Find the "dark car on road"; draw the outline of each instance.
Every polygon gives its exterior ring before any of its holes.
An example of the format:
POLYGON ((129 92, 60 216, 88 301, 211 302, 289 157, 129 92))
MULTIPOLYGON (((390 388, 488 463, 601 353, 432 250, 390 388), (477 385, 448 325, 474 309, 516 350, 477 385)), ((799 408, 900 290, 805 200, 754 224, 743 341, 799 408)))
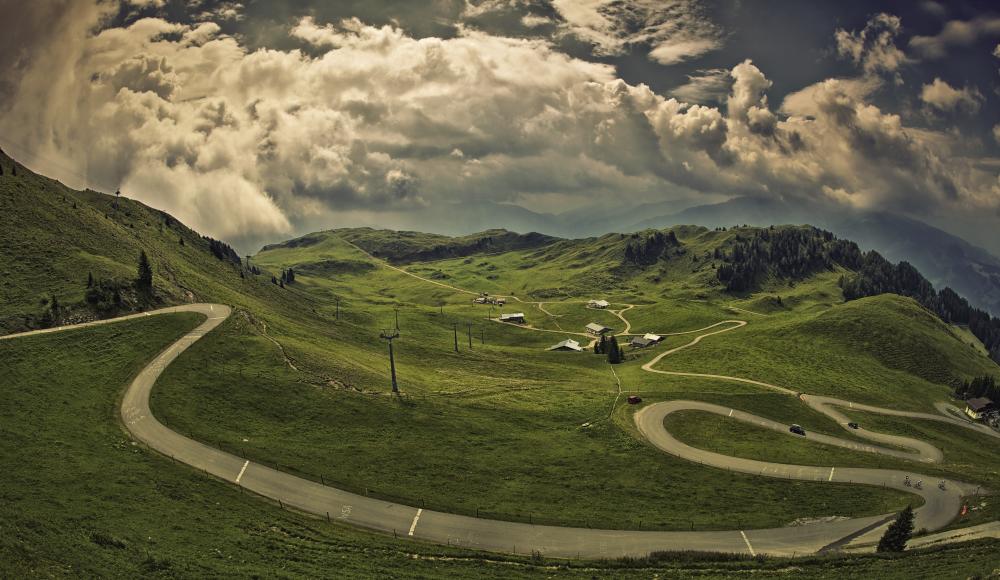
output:
POLYGON ((860 428, 858 423, 856 422, 849 422, 848 425, 851 429, 858 429, 860 428))
POLYGON ((805 436, 806 434, 805 430, 801 426, 797 424, 792 424, 789 429, 790 432, 798 435, 805 436))
POLYGON ((631 395, 627 397, 627 402, 630 404, 637 404, 642 402, 642 398, 636 395, 631 395))

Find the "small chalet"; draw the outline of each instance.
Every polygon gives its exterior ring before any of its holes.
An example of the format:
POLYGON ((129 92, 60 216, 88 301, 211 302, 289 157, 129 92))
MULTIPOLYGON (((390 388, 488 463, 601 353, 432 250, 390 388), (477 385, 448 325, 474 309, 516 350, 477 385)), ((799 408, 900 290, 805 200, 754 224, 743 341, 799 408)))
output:
POLYGON ((648 333, 643 336, 644 339, 654 342, 652 343, 657 343, 663 340, 663 337, 659 335, 648 333))
POLYGON ((525 321, 525 317, 524 313, 511 313, 507 314, 501 314, 499 318, 500 322, 506 322, 510 323, 523 324, 525 321))
POLYGON ((596 336, 600 336, 613 331, 613 329, 597 323, 590 323, 585 326, 588 333, 596 336))
POLYGON ((652 345, 656 343, 655 341, 649 339, 644 336, 634 336, 630 342, 630 345, 634 348, 645 348, 652 345))
POLYGON ((590 300, 587 307, 601 309, 607 309, 611 304, 607 301, 602 299, 603 300, 590 300))
POLYGON ((566 339, 547 349, 547 350, 552 351, 565 351, 580 352, 583 350, 579 343, 572 339, 566 339))
POLYGON ((983 397, 979 398, 974 398, 966 401, 967 404, 965 412, 969 417, 975 420, 982 420, 986 414, 994 409, 994 404, 990 399, 983 397))

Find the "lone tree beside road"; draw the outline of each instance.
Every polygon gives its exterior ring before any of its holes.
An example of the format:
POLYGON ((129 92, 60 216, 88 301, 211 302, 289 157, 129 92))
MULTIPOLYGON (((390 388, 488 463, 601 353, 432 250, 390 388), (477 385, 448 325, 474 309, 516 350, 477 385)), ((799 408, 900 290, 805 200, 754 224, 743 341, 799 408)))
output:
POLYGON ((912 536, 914 515, 912 507, 908 505, 904 510, 900 512, 893 523, 889 526, 879 542, 877 548, 877 552, 900 552, 904 551, 907 543, 912 536))

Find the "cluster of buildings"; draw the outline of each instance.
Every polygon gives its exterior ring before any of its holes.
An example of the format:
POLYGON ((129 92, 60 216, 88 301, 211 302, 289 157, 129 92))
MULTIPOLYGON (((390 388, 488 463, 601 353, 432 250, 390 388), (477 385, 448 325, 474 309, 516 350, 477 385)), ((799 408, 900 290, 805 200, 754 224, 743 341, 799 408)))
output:
POLYGON ((994 427, 1000 427, 1000 408, 991 399, 984 397, 967 399, 965 413, 974 420, 982 421, 994 427))
POLYGON ((477 297, 473 299, 473 303, 478 304, 489 304, 498 306, 502 306, 506 304, 506 299, 503 297, 491 296, 488 292, 483 292, 477 297))
MULTIPOLYGON (((645 348, 656 344, 662 341, 664 337, 654 334, 648 333, 644 335, 637 335, 632 338, 629 343, 632 348, 645 348)), ((568 339, 558 343, 546 349, 550 351, 566 351, 579 352, 583 350, 578 341, 572 339, 568 339)), ((607 334, 612 333, 614 329, 598 323, 593 322, 584 326, 587 333, 595 337, 600 337, 607 334)))

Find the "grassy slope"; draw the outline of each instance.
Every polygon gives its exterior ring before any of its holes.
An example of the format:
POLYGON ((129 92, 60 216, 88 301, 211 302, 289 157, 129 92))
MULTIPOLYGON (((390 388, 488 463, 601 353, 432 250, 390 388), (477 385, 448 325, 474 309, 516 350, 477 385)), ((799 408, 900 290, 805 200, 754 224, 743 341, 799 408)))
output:
MULTIPOLYGON (((582 429, 581 425, 607 416, 616 388, 596 357, 540 353, 560 335, 536 334, 480 321, 490 334, 487 346, 451 353, 451 322, 481 318, 487 309, 470 305, 470 298, 387 269, 362 267, 365 255, 331 234, 317 244, 266 251, 255 260, 272 268, 323 263, 341 265, 336 275, 301 275, 301 288, 312 294, 342 297, 344 318, 329 337, 351 336, 350 363, 339 361, 347 352, 338 347, 326 352, 307 341, 285 344, 288 351, 314 368, 339 367, 329 376, 350 376, 351 386, 371 394, 318 387, 291 372, 236 390, 224 376, 199 378, 199 364, 171 369, 154 402, 165 420, 208 439, 237 444, 247 437, 248 452, 353 488, 442 509, 517 519, 585 523, 597 518, 612 526, 656 525, 667 528, 694 524, 706 527, 724 526, 721 510, 735 510, 757 525, 781 524, 794 512, 823 513, 808 486, 793 490, 783 501, 773 501, 788 483, 767 481, 760 492, 756 480, 728 481, 717 473, 649 452, 643 445, 621 435, 629 420, 582 429), (385 399, 385 355, 372 329, 391 324, 393 307, 399 304, 403 336, 397 343, 399 374, 408 398, 404 405, 385 399), (620 504, 610 500, 620 488, 641 495, 645 503, 620 504), (677 498, 703 492, 709 498, 688 517, 691 508, 677 498), (463 485, 447 474, 459 472, 481 493, 465 495, 463 485), (669 477, 675 487, 646 486, 653 473, 669 477), (723 507, 737 497, 741 508, 723 507), (195 408, 181 404, 192 399, 201 402, 195 408), (593 473, 590 479, 573 478, 577 473, 593 473), (434 305, 446 302, 443 317, 434 305)), ((820 414, 803 422, 811 413, 789 397, 762 393, 760 389, 653 376, 637 369, 656 349, 617 369, 626 386, 654 398, 697 398, 732 404, 778 419, 785 417, 826 432, 841 433, 820 414)), ((699 301, 684 301, 679 297, 644 305, 646 320, 659 321, 658 332, 697 328, 735 314, 725 310, 729 297, 709 295, 699 301)), ((781 292, 787 297, 773 318, 756 320, 751 328, 765 324, 799 324, 827 310, 836 273, 781 292)), ((927 388, 928 382, 866 358, 864 364, 829 369, 858 381, 901 377, 927 388)), ((431 266, 450 273, 444 282, 474 286, 484 280, 478 260, 456 259, 436 262, 431 266)), ((800 359, 805 345, 784 342, 784 353, 761 352, 760 364, 800 359)), ((253 350, 233 334, 231 351, 220 343, 212 357, 229 361, 253 350)), ((528 290, 551 288, 558 279, 558 271, 539 271, 528 290)), ((721 357, 702 355, 698 364, 707 371, 721 365, 721 357)), ((872 315, 896 325, 901 315, 891 309, 872 315)), ((851 354, 849 341, 830 341, 845 360, 851 354)), ((501 264, 520 261, 516 252, 487 258, 501 264)), ((704 341, 693 353, 719 340, 744 333, 746 329, 704 341)), ((563 304, 556 308, 588 315, 581 305, 563 304)), ((720 236, 720 232, 694 231, 695 238, 720 236)), ((610 289, 606 294, 616 302, 628 298, 610 289)), ((666 345, 675 346, 687 338, 671 336, 666 345)), ((691 270, 667 263, 683 277, 691 270)), ((869 510, 882 499, 868 495, 869 510)), ((846 497, 834 500, 844 506, 856 501, 846 497)), ((608 243, 597 239, 580 245, 608 243)), ((931 344, 942 339, 932 332, 931 344)))
POLYGON ((761 380, 808 393, 836 396, 874 404, 890 404, 913 410, 931 410, 934 401, 947 399, 950 389, 945 385, 953 376, 968 377, 998 371, 997 365, 951 334, 947 326, 911 300, 891 295, 883 295, 818 310, 809 308, 766 317, 749 317, 752 324, 739 331, 717 336, 693 349, 679 352, 664 361, 660 368, 682 371, 705 369, 705 360, 711 360, 713 372, 761 380))
MULTIPOLYGON (((159 415, 201 439, 251 446, 248 453, 314 472, 322 470, 348 487, 377 486, 376 492, 472 512, 468 487, 447 478, 458 472, 481 482, 476 489, 498 489, 475 502, 480 507, 497 506, 497 517, 523 518, 529 510, 536 518, 585 523, 587 507, 604 504, 607 525, 633 526, 646 505, 659 505, 655 525, 683 528, 690 505, 676 498, 703 492, 705 511, 694 514, 698 525, 718 528, 739 504, 748 520, 765 526, 805 515, 825 515, 809 490, 780 482, 730 481, 716 473, 659 456, 627 436, 629 422, 617 412, 612 423, 581 430, 580 425, 606 415, 616 392, 606 369, 596 357, 544 354, 539 350, 564 337, 557 333, 533 333, 484 321, 486 309, 472 306, 469 297, 375 266, 334 232, 312 248, 280 248, 261 254, 256 262, 275 271, 286 266, 318 269, 284 291, 263 280, 241 279, 235 269, 212 258, 194 233, 174 223, 159 227, 162 214, 123 199, 117 213, 106 195, 70 192, 22 172, 18 178, 0 178, 7 204, 37 243, 13 239, 0 263, 9 274, 10 306, 29 313, 36 306, 38 287, 64 288, 72 296, 82 264, 68 252, 54 253, 35 279, 26 257, 51 245, 52 222, 61 223, 59 242, 113 264, 124 276, 131 271, 137 246, 145 247, 153 258, 159 291, 171 299, 190 289, 198 299, 226 301, 241 309, 225 330, 230 340, 206 340, 170 371, 153 398, 159 415), (388 380, 384 350, 376 331, 391 324, 393 307, 399 307, 405 336, 397 342, 399 369, 407 403, 401 406, 384 397, 388 380), (452 322, 471 322, 487 333, 487 345, 452 353, 452 322), (261 335, 265 323, 301 371, 289 371, 276 346, 261 335), (415 481, 399 475, 427 464, 442 467, 415 481), (662 489, 647 482, 681 474, 680 486, 662 489), (624 488, 644 501, 615 503, 624 488), (334 320, 334 297, 342 299, 342 318, 334 320), (410 454, 396 448, 411 439, 410 454), (30 208, 31 204, 51 209, 47 215, 30 208), (179 235, 190 236, 180 252, 179 235), (580 495, 559 492, 562 484, 580 495), (593 474, 589 484, 579 473, 593 474)), ((601 297, 639 305, 628 314, 638 330, 665 332, 703 327, 735 313, 724 310, 731 298, 718 293, 711 262, 702 257, 734 234, 686 227, 678 230, 687 251, 646 270, 606 268, 620 258, 626 239, 617 234, 482 257, 452 259, 411 266, 436 268, 448 283, 545 299, 601 297)), ((786 306, 776 307, 767 298, 752 297, 741 307, 769 309, 790 318, 827 310, 835 300, 823 276, 790 289, 778 288, 786 306)), ((628 386, 663 397, 701 394, 709 385, 665 380, 638 371, 641 358, 618 369, 628 386)), ((875 511, 884 498, 855 487, 833 501, 875 511)), ((886 380, 909 375, 866 359, 848 374, 886 380)), ((720 385, 711 397, 741 397, 750 405, 764 404, 768 396, 720 385)), ((729 362, 703 353, 701 365, 729 362)), ((960 360, 953 371, 967 375, 973 371, 960 360)))
MULTIPOLYGON (((825 466, 866 467, 911 470, 930 476, 936 475, 980 482, 992 489, 1000 481, 996 467, 1000 464, 1000 453, 995 448, 995 441, 972 432, 962 434, 948 427, 935 426, 932 422, 904 421, 892 418, 897 425, 906 425, 906 434, 939 445, 945 453, 945 460, 940 464, 930 465, 865 453, 860 453, 838 447, 801 439, 708 413, 693 411, 672 415, 666 419, 667 428, 680 440, 693 446, 728 455, 792 464, 825 466)), ((881 432, 905 431, 903 429, 892 429, 873 414, 856 414, 855 418, 867 428, 881 432)))
MULTIPOLYGON (((0 211, 8 225, 0 231, 0 333, 23 330, 25 315, 39 314, 43 308, 42 300, 54 295, 64 306, 83 301, 89 272, 97 279, 132 280, 135 276, 138 252, 143 248, 149 256, 154 270, 154 284, 161 300, 167 303, 214 300, 239 305, 256 312, 273 309, 275 305, 289 310, 303 299, 270 284, 270 275, 240 277, 239 268, 212 255, 205 240, 198 234, 164 213, 134 201, 90 191, 74 191, 53 180, 34 174, 19 165, 17 177, 11 174, 12 160, 0 152, 0 163, 4 168, 4 175, 0 177, 0 211)), ((78 311, 69 316, 88 314, 78 311)))
POLYGON ((0 369, 8 379, 0 384, 0 395, 10 404, 0 407, 0 468, 5 474, 0 493, 0 577, 204 577, 231 576, 294 577, 523 578, 543 576, 551 578, 647 578, 655 574, 677 574, 711 578, 751 572, 757 577, 838 577, 844 573, 903 579, 916 573, 960 577, 986 572, 996 566, 997 542, 984 543, 910 554, 901 559, 861 557, 799 561, 791 571, 785 562, 634 563, 630 570, 617 563, 591 564, 535 562, 522 558, 479 555, 458 550, 393 540, 290 513, 258 499, 239 495, 230 487, 130 444, 117 422, 116 401, 127 379, 153 354, 196 323, 196 315, 171 315, 98 328, 0 343, 0 369))

